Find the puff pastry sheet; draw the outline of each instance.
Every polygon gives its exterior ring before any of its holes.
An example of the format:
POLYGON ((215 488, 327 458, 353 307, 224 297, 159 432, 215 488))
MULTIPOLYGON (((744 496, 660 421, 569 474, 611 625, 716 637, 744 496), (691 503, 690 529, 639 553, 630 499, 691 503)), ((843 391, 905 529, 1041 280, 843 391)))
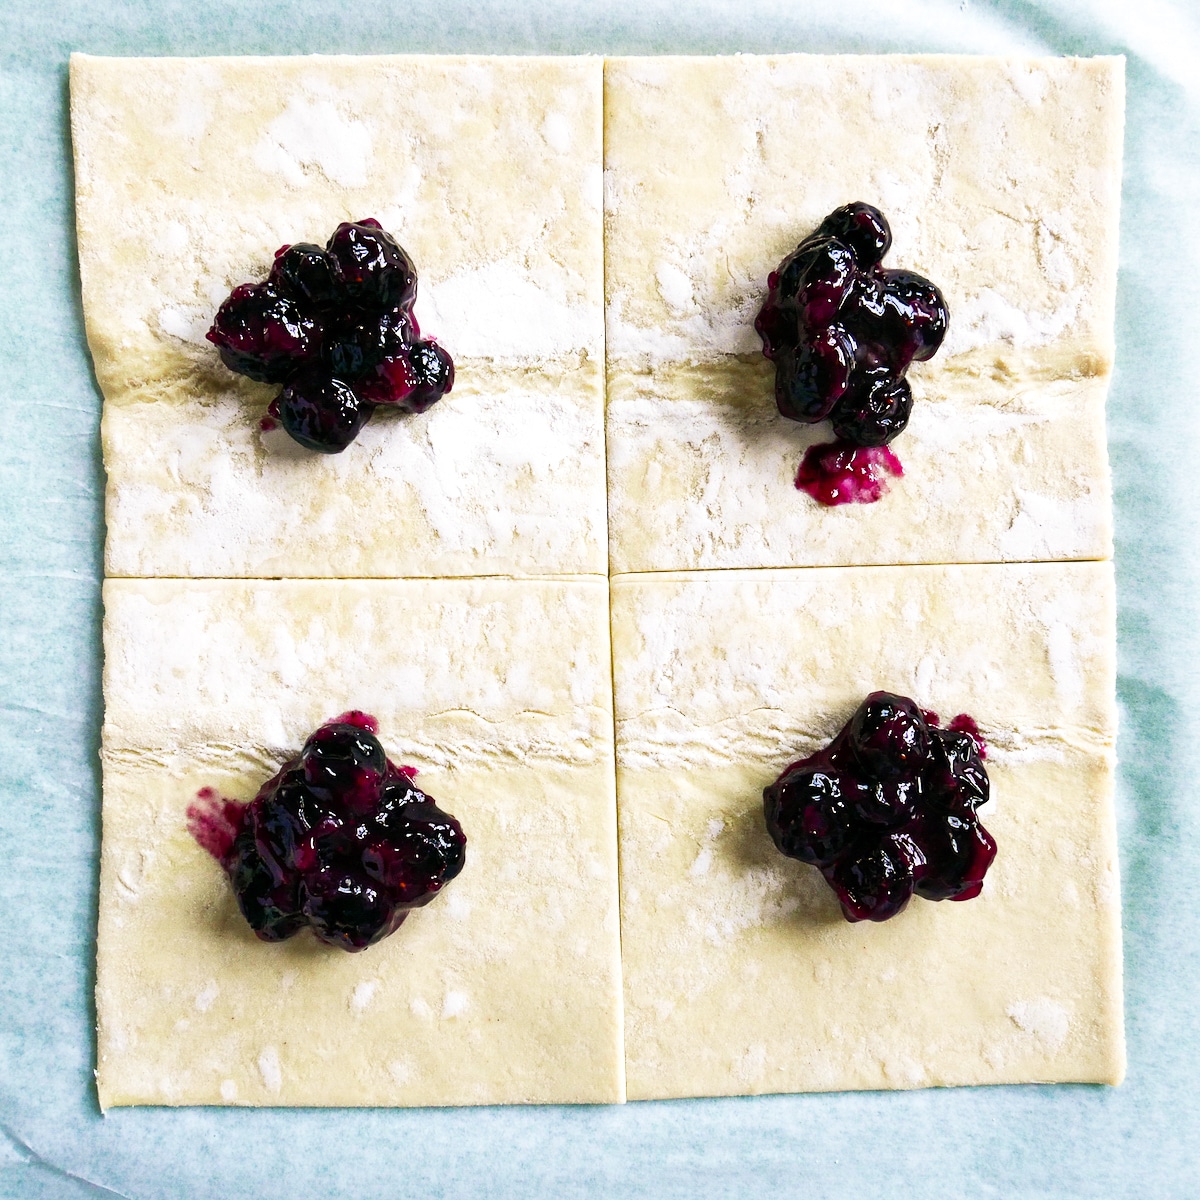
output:
POLYGON ((1104 439, 1104 401, 1112 360, 1124 90, 1122 59, 1007 59, 947 56, 816 56, 608 59, 605 69, 605 239, 611 564, 613 572, 738 567, 1086 559, 1111 555, 1110 482, 1104 439), (771 270, 835 207, 853 200, 873 202, 887 214, 895 239, 885 264, 919 271, 943 289, 951 314, 949 337, 936 358, 909 371, 915 399, 912 424, 894 446, 907 468, 883 502, 828 510, 789 487, 807 445, 833 439, 828 424, 805 428, 774 414, 773 373, 752 326, 771 270))
POLYGON ((1114 822, 1114 597, 1111 565, 1089 563, 697 573, 620 578, 612 584, 628 1090, 631 1098, 1045 1081, 1119 1082, 1124 1070, 1119 909, 1114 822), (980 815, 1001 848, 979 899, 963 904, 917 900, 889 922, 848 924, 816 870, 779 856, 762 825, 762 790, 786 765, 829 741, 866 693, 881 687, 907 694, 948 719, 962 710, 975 715, 986 737, 993 798, 980 815))
POLYGON ((84 317, 104 402, 106 513, 104 796, 97 991, 101 1104, 415 1105, 623 1100, 652 1097, 1036 1080, 1118 1081, 1123 1071, 1119 923, 1112 804, 1114 699, 1112 566, 1112 548, 1103 412, 1111 365, 1123 88, 1121 60, 785 56, 696 59, 354 58, 127 60, 72 57, 71 94, 84 317), (202 786, 245 800, 319 722, 353 705, 378 715, 382 741, 463 824, 470 842, 465 873, 391 938, 358 956, 327 949, 306 934, 272 947, 251 936, 220 870, 186 834, 185 809, 202 786), (823 744, 870 689, 903 690, 947 716, 970 711, 988 736, 994 800, 983 812, 1001 852, 977 902, 913 905, 884 926, 848 926, 816 873, 777 855, 762 828, 761 790, 787 762, 823 744), (779 419, 752 323, 770 270, 829 209, 854 198, 879 203, 894 226, 893 264, 926 273, 947 293, 953 326, 941 355, 911 373, 917 404, 899 450, 907 471, 880 504, 823 510, 790 486, 804 449, 829 431, 779 419), (422 277, 416 316, 456 357, 455 391, 419 418, 380 412, 342 456, 311 456, 258 425, 273 391, 225 372, 202 334, 232 286, 265 275, 277 247, 373 214, 412 252, 422 277))
POLYGON ((397 1105, 617 1102, 624 1098, 611 696, 606 583, 595 581, 108 581, 105 586, 104 802, 98 962, 99 1084, 101 1104, 397 1105), (274 946, 256 940, 239 913, 226 877, 186 831, 186 809, 202 786, 246 801, 316 725, 351 706, 372 711, 392 759, 418 767, 422 785, 462 822, 468 841, 466 869, 432 904, 413 913, 395 935, 357 955, 322 946, 306 932, 274 946))
POLYGON ((193 59, 111 59, 74 55, 71 80, 80 264, 88 339, 104 400, 108 575, 359 576, 604 573, 606 560, 603 398, 601 62, 593 58, 326 57, 193 59), (421 277, 416 317, 455 356, 457 376, 453 392, 421 418, 379 414, 335 464, 280 448, 289 439, 257 428, 274 390, 226 372, 204 335, 220 302, 236 284, 264 277, 280 244, 325 240, 339 221, 375 216, 411 252, 421 277), (370 529, 345 524, 346 501, 370 515, 370 529))

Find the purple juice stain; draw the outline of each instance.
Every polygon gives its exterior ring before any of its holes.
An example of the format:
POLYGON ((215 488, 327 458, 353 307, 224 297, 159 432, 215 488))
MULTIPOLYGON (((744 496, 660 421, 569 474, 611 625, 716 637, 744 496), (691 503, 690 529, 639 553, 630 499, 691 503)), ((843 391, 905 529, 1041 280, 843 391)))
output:
POLYGON ((224 867, 227 862, 242 824, 247 806, 240 802, 222 797, 216 790, 210 787, 203 787, 197 792, 195 801, 187 808, 187 827, 195 841, 224 867))
POLYGON ((889 447, 862 447, 840 441, 835 443, 814 445, 806 451, 796 475, 795 486, 827 507, 851 503, 875 503, 888 491, 887 476, 900 477, 904 474, 902 464, 889 447))
POLYGON ((278 428, 280 424, 280 420, 279 397, 278 396, 271 401, 268 407, 266 415, 260 421, 259 426, 261 431, 266 432, 270 432, 278 428))

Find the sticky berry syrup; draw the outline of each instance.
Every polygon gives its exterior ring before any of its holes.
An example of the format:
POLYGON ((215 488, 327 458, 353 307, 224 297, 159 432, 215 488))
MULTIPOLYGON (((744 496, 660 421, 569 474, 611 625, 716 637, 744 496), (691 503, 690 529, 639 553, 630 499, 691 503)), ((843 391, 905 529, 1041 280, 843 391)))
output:
POLYGON ((859 201, 834 210, 768 277, 768 296, 754 323, 766 357, 776 365, 775 398, 780 415, 806 424, 830 420, 836 442, 809 448, 797 474, 796 485, 823 505, 876 502, 887 490, 887 477, 903 475, 898 458, 885 448, 908 426, 913 396, 905 375, 911 362, 931 359, 943 341, 950 317, 937 286, 913 272, 882 267, 893 236, 882 212, 859 201))
POLYGON ((328 454, 341 453, 357 436, 379 406, 414 414, 424 412, 453 388, 455 363, 434 338, 423 338, 412 312, 418 280, 411 258, 373 218, 340 224, 324 247, 304 243, 280 246, 266 281, 238 286, 221 305, 207 334, 227 368, 257 381, 282 385, 259 426, 264 433, 280 427, 305 448, 328 454))
POLYGON ((230 879, 242 913, 260 940, 281 941, 309 927, 320 941, 352 951, 362 950, 396 930, 412 909, 428 903, 464 867, 466 839, 459 823, 413 783, 418 771, 388 759, 377 737, 378 721, 360 710, 351 710, 315 729, 299 755, 285 763, 247 805, 222 797, 213 788, 202 788, 187 813, 188 827, 196 842, 219 862, 230 879))
POLYGON ((929 900, 968 900, 978 896, 996 852, 996 842, 978 821, 977 809, 989 800, 990 786, 985 766, 986 748, 975 720, 961 713, 943 730, 936 713, 920 709, 911 699, 883 691, 869 694, 828 747, 789 765, 763 793, 767 829, 781 853, 818 868, 836 895, 847 921, 884 921, 902 912, 914 894, 929 900))
POLYGON ((904 472, 901 462, 889 447, 857 447, 851 443, 839 442, 813 445, 804 453, 794 485, 827 507, 851 503, 874 503, 887 491, 887 476, 902 477, 904 472))

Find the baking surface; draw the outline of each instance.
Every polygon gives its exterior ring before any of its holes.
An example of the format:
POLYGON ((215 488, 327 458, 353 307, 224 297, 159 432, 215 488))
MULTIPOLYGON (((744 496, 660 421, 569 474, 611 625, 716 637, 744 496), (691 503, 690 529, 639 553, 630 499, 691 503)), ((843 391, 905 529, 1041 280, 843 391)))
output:
MULTIPOLYGON (((598 331, 599 57, 110 58, 71 56, 72 127, 84 319, 105 403, 100 426, 108 476, 101 875, 96 991, 100 1104, 236 1102, 352 1106, 621 1100, 615 825, 593 771, 536 752, 611 744, 586 718, 608 657, 606 583, 542 586, 532 580, 314 581, 313 529, 327 538, 326 571, 438 575, 453 562, 455 524, 495 527, 529 550, 551 531, 587 559, 576 494, 523 456, 572 404, 565 382, 598 388, 596 340, 564 364, 573 329, 598 331), (215 770, 244 798, 331 711, 352 704, 373 711, 417 765, 451 768, 483 865, 456 893, 475 914, 459 929, 437 908, 404 938, 350 965, 227 935, 228 891, 185 835, 184 805, 215 770), (460 378, 549 393, 544 411, 451 402, 424 418, 385 423, 338 456, 287 453, 287 437, 259 432, 253 397, 214 383, 213 350, 200 335, 212 304, 314 208, 382 212, 426 266, 436 301, 453 282, 452 344, 495 352, 458 360, 460 378), (469 480, 459 495, 429 494, 427 470, 380 471, 427 423, 435 476, 469 480), (119 565, 154 576, 280 574, 264 584, 117 580, 119 565), (516 308, 533 330, 508 344, 494 313, 516 308), (431 1026, 427 995, 440 975, 451 1013, 431 1026), (510 441, 490 488, 481 448, 510 441), (357 1011, 346 995, 382 981, 383 997, 357 1011), (580 303, 561 288, 563 274, 590 285, 580 303), (571 779, 579 781, 578 830, 571 830, 571 779), (507 493, 530 480, 540 505, 507 493), (248 557, 246 531, 269 535, 248 557)), ((1055 565, 724 574, 617 581, 612 660, 622 690, 650 694, 621 713, 622 926, 637 1099, 999 1082, 1118 1082, 1124 1072, 1111 778, 1115 650, 1111 569, 1055 565), (880 685, 979 717, 1015 810, 992 903, 826 938, 819 904, 812 925, 775 920, 790 878, 763 851, 703 830, 749 827, 763 787, 798 749, 762 746, 789 724, 808 728, 880 685), (697 920, 725 906, 746 936, 696 944, 697 920), (679 870, 697 838, 713 871, 679 870), (1083 697, 1095 711, 1081 742, 1071 706, 1083 697), (771 1020, 791 1004, 810 1015, 798 1025, 771 1020), (653 819, 671 796, 673 839, 653 819), (975 942, 990 945, 990 971, 972 962, 975 942), (707 720, 715 689, 725 718, 707 720)), ((673 436, 674 398, 631 432, 659 470, 634 511, 668 510, 670 447, 713 472, 682 504, 714 527, 683 546, 789 527, 807 563, 898 562, 884 529, 912 530, 926 562, 990 561, 1001 548, 961 538, 984 514, 1006 529, 1005 557, 1033 558, 1032 529, 1051 558, 1110 554, 1103 411, 1111 354, 1124 58, 798 55, 604 59, 606 362, 614 512, 626 477, 614 416, 639 358, 685 366, 701 394, 736 361, 717 325, 743 339, 771 261, 840 193, 881 200, 924 271, 944 281, 961 329, 937 378, 954 405, 942 437, 967 455, 925 459, 888 504, 822 510, 759 462, 739 478, 733 448, 673 436), (978 410, 1041 433, 1013 450, 978 410), (1039 465, 1053 492, 1032 496, 1011 460, 1039 465), (768 503, 730 523, 725 508, 759 488, 768 503), (942 503, 920 518, 897 503, 909 490, 942 503), (696 120, 683 143, 670 117, 681 104, 696 120)), ((604 498, 597 431, 568 443, 583 497, 604 498)), ((629 554, 613 562, 649 568, 676 564, 672 553, 629 554)), ((475 569, 494 575, 510 564, 486 543, 475 569)))
POLYGON ((117 7, 87 0, 2 15, 0 94, 8 118, 0 132, 0 254, 8 280, 0 305, 8 336, 0 352, 0 393, 10 418, 0 474, 0 506, 5 528, 0 670, 8 711, 0 834, 7 856, 0 891, 7 918, 0 932, 0 1194, 16 1196, 531 1195, 721 1196, 748 1186, 765 1195, 794 1194, 797 1178, 817 1180, 828 1197, 883 1194, 938 1180, 946 1194, 1017 1197, 1189 1194, 1200 1163, 1200 1126, 1187 1098, 1194 1083, 1200 979, 1190 882, 1200 873, 1193 777, 1199 768, 1194 667, 1200 647, 1195 554, 1197 491, 1190 459, 1197 423, 1191 355, 1200 327, 1191 295, 1200 257, 1175 226, 1200 192, 1200 91, 1192 81, 1200 38, 1188 4, 1162 4, 1124 16, 1111 4, 926 3, 907 6, 903 18, 863 2, 820 17, 779 5, 715 3, 687 12, 672 4, 544 5, 513 14, 505 4, 344 5, 335 16, 313 1, 195 9, 160 0, 117 7), (676 53, 816 51, 1128 54, 1128 113, 1117 312, 1117 367, 1109 403, 1109 450, 1114 465, 1120 704, 1118 803, 1124 918, 1129 1076, 1121 1088, 1026 1087, 656 1103, 597 1109, 280 1112, 140 1109, 100 1117, 94 1092, 93 977, 98 864, 99 596, 103 480, 99 465, 99 404, 80 321, 65 86, 67 54, 76 49, 107 55, 426 51, 676 53))

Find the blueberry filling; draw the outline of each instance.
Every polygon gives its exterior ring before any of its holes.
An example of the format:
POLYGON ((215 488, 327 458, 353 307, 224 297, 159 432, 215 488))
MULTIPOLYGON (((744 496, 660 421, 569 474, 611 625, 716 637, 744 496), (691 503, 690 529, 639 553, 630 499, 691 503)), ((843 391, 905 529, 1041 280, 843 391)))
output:
POLYGON ((836 209, 768 278, 768 297, 754 323, 766 356, 776 367, 775 399, 781 415, 806 424, 830 419, 838 443, 810 449, 796 483, 824 504, 877 501, 886 485, 878 474, 875 487, 847 492, 823 481, 829 471, 863 473, 874 458, 858 452, 886 447, 907 427, 913 399, 905 374, 911 362, 930 359, 942 344, 948 325, 948 311, 940 291, 931 282, 910 271, 884 268, 881 261, 891 245, 891 231, 883 214, 861 201, 836 209), (842 463, 828 466, 841 453, 842 463), (850 461, 862 456, 863 465, 850 461))
POLYGON ((352 951, 365 949, 397 929, 411 909, 426 904, 464 868, 466 839, 458 822, 413 783, 414 770, 390 763, 376 735, 375 719, 353 710, 321 726, 309 738, 299 755, 285 764, 246 806, 221 799, 205 788, 188 812, 189 828, 196 840, 220 862, 230 878, 242 913, 260 940, 281 941, 309 926, 319 940, 352 951))
POLYGON ((977 820, 976 810, 989 799, 989 780, 983 764, 987 749, 973 720, 963 713, 942 729, 936 714, 919 709, 911 699, 885 692, 870 694, 828 747, 790 765, 763 793, 767 828, 780 853, 818 868, 833 889, 848 921, 884 921, 903 910, 914 893, 928 900, 967 900, 977 896, 996 852, 996 843, 977 820))
POLYGON ((298 443, 317 452, 338 453, 351 443, 379 404, 408 413, 422 413, 453 388, 454 366, 450 356, 432 340, 421 338, 411 310, 416 297, 417 275, 409 255, 372 219, 340 224, 324 248, 306 242, 280 248, 266 282, 241 285, 222 303, 206 336, 218 349, 226 367, 259 382, 284 384, 262 425, 265 430, 281 425, 298 443))

